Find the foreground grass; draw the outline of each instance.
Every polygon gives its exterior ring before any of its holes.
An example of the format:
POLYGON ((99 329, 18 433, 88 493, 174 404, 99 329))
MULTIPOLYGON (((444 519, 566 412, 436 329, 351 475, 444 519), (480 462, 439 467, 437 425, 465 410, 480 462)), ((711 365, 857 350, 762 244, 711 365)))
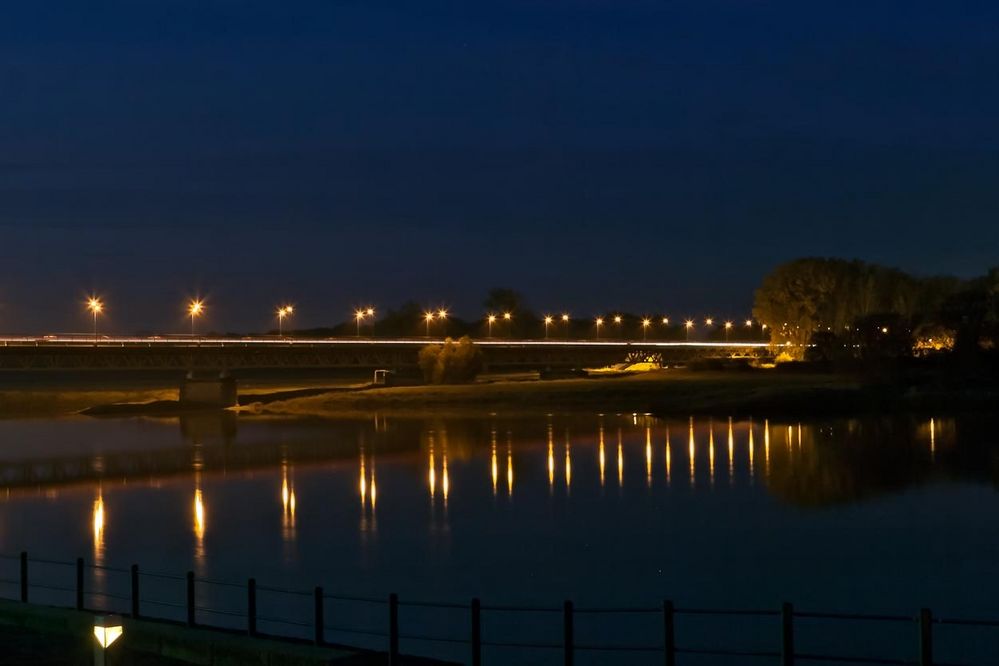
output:
POLYGON ((508 410, 527 411, 574 410, 632 412, 667 412, 696 413, 710 411, 738 411, 766 408, 790 411, 822 409, 832 404, 853 408, 861 401, 863 388, 851 378, 832 375, 791 375, 765 371, 751 372, 695 372, 684 370, 665 370, 624 377, 515 382, 504 381, 454 386, 393 387, 324 394, 272 402, 262 407, 265 411, 288 414, 332 415, 341 413, 371 410, 409 411, 427 409, 508 410))
POLYGON ((0 418, 25 417, 47 417, 75 413, 92 406, 119 403, 140 403, 164 400, 176 400, 178 396, 178 389, 155 389, 137 388, 108 390, 96 389, 45 389, 10 390, 0 391, 0 418))

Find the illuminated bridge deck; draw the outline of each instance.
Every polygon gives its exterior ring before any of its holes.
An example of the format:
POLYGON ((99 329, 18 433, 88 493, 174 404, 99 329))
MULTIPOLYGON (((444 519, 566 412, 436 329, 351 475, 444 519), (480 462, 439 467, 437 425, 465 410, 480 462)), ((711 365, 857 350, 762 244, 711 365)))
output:
MULTIPOLYGON (((418 351, 426 345, 444 342, 439 338, 343 338, 319 339, 263 337, 257 338, 226 338, 102 337, 96 340, 82 336, 0 337, 0 371, 53 370, 222 370, 298 368, 381 368, 400 369, 417 367, 418 351)), ((474 341, 483 350, 485 363, 490 368, 542 369, 547 368, 574 368, 646 360, 664 363, 684 362, 696 359, 764 357, 770 353, 767 342, 690 342, 591 340, 515 340, 483 339, 474 341)))

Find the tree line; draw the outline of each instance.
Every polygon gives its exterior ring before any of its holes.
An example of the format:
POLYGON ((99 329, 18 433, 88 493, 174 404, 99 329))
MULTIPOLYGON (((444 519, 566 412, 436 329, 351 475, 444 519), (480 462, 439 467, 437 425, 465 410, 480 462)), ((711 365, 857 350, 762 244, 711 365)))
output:
POLYGON ((947 276, 916 276, 897 269, 855 260, 824 258, 801 258, 782 264, 769 273, 755 292, 753 316, 768 327, 771 342, 786 349, 785 353, 791 357, 830 360, 871 356, 904 356, 952 351, 970 354, 994 350, 999 336, 999 267, 994 267, 981 276, 968 280, 947 276))

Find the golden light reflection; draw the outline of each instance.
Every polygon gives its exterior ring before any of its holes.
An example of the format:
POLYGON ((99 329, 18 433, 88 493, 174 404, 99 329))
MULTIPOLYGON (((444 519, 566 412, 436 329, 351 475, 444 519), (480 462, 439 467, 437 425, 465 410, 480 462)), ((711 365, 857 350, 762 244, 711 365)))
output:
POLYGON ((929 427, 930 425, 930 443, 931 461, 935 461, 935 452, 936 448, 935 439, 935 419, 931 417, 929 427))
POLYGON ((443 500, 446 508, 449 495, 450 485, 449 481, 448 462, 447 447, 445 446, 442 455, 442 484, 441 482, 443 500))
POLYGON ((432 433, 429 437, 429 446, 428 479, 430 495, 432 502, 435 496, 436 484, 435 462, 433 434, 432 433))
POLYGON ((709 420, 709 473, 710 483, 712 487, 714 486, 715 476, 715 446, 713 432, 713 422, 709 420))
POLYGON ((617 432, 617 460, 618 482, 618 486, 619 488, 623 487, 623 467, 624 463, 623 456, 623 449, 622 432, 620 427, 617 432))
POLYGON ((668 425, 666 429, 665 453, 664 457, 665 461, 665 467, 667 486, 669 486, 671 479, 671 460, 670 435, 668 425))
POLYGON ((497 446, 495 428, 491 432, 491 475, 493 496, 495 497, 497 493, 498 477, 497 446))
POLYGON ((361 445, 359 459, 359 484, 358 482, 360 499, 362 509, 365 507, 367 498, 367 479, 364 448, 361 445))
POLYGON ((282 486, 281 490, 282 510, 282 536, 287 541, 294 540, 295 536, 296 510, 297 503, 293 483, 289 483, 288 469, 286 463, 282 462, 282 486))
POLYGON ((507 472, 508 496, 512 496, 512 491, 514 480, 512 446, 512 432, 507 432, 507 472))
POLYGON ((103 563, 104 545, 105 511, 103 498, 101 490, 97 496, 93 503, 92 516, 93 542, 93 550, 95 563, 99 565, 103 563))
POLYGON ((728 475, 730 485, 733 481, 734 473, 734 440, 732 418, 729 416, 728 421, 727 441, 728 449, 728 475))
POLYGON ((770 468, 770 432, 768 418, 765 422, 764 438, 765 450, 765 478, 769 480, 770 468))
POLYGON ((645 452, 647 471, 647 486, 651 488, 652 480, 652 455, 651 432, 651 428, 647 426, 645 430, 646 438, 646 443, 645 452))
POLYGON ((689 462, 690 484, 692 488, 695 486, 695 448, 694 425, 693 417, 691 417, 689 421, 688 452, 689 462))
POLYGON ((748 438, 748 450, 749 470, 751 482, 754 477, 754 428, 751 420, 750 419, 748 438))
POLYGON ((599 445, 598 449, 599 461, 600 483, 601 487, 604 487, 605 483, 605 469, 606 465, 605 446, 605 436, 602 424, 599 429, 599 445))
POLYGON ((548 451, 547 458, 548 476, 549 488, 550 494, 553 490, 555 462, 554 463, 553 440, 552 426, 549 424, 547 432, 547 439, 548 451))
POLYGON ((566 430, 565 449, 565 473, 566 491, 568 495, 571 484, 571 463, 570 442, 568 429, 566 430))

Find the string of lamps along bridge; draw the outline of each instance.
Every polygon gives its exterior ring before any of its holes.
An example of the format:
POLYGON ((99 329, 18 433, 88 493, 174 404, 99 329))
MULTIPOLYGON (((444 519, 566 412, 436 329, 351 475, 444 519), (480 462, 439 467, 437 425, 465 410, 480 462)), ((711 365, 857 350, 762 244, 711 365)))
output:
MULTIPOLYGON (((710 316, 701 318, 689 317, 674 321, 668 316, 640 316, 617 314, 599 314, 589 318, 578 318, 567 312, 557 314, 547 313, 540 316, 516 314, 512 311, 486 312, 478 322, 455 318, 446 306, 424 310, 417 321, 412 321, 414 338, 418 326, 425 337, 447 336, 452 322, 467 335, 486 338, 518 336, 525 339, 549 338, 580 339, 647 339, 666 336, 688 341, 700 331, 717 340, 763 340, 768 325, 750 318, 737 322, 732 319, 720 320, 710 316)), ((374 306, 356 307, 351 314, 353 332, 343 322, 332 330, 339 334, 332 337, 344 337, 348 335, 374 337, 377 329, 377 312, 374 306)), ((189 336, 199 336, 199 322, 209 311, 209 304, 199 296, 184 302, 185 318, 189 320, 189 336)), ((93 338, 101 339, 100 321, 109 312, 105 300, 97 295, 90 295, 83 304, 91 319, 93 338)), ((295 305, 286 303, 274 308, 272 323, 276 322, 276 335, 282 338, 286 336, 287 323, 298 313, 295 305)), ((392 323, 398 326, 400 320, 396 314, 392 323)))

